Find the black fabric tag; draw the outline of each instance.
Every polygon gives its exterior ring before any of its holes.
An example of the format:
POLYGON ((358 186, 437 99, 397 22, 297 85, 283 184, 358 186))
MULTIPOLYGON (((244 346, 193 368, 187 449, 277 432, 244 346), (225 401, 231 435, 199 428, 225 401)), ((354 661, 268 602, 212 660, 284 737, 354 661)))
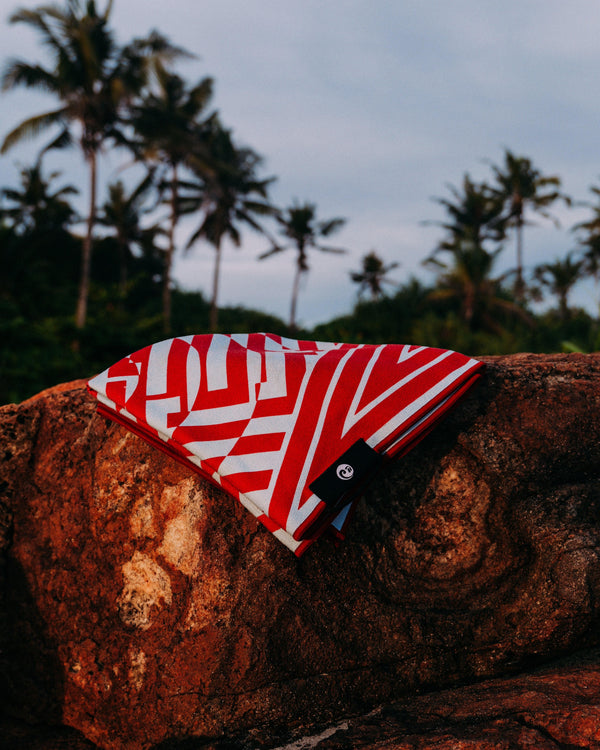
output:
POLYGON ((331 508, 341 507, 379 467, 385 458, 369 446, 363 439, 359 439, 309 485, 309 489, 331 508))

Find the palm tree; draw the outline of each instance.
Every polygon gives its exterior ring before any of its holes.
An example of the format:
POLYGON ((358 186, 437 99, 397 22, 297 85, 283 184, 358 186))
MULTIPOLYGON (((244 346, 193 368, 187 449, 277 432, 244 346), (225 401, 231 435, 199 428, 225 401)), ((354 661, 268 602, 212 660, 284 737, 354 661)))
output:
POLYGON ((587 204, 592 210, 593 214, 591 219, 585 222, 578 223, 573 229, 577 231, 583 230, 584 233, 579 243, 584 247, 584 265, 582 270, 593 275, 596 279, 600 274, 600 187, 593 186, 589 189, 593 193, 597 200, 597 204, 587 204))
POLYGON ((528 211, 533 211, 546 218, 551 219, 558 225, 546 208, 560 198, 570 205, 570 198, 559 191, 561 181, 558 176, 545 176, 534 166, 529 158, 516 156, 506 148, 502 167, 491 165, 496 179, 496 193, 505 206, 505 220, 508 226, 514 227, 516 239, 516 255, 517 263, 516 270, 515 295, 519 301, 523 301, 525 292, 523 276, 523 228, 527 222, 526 215, 528 211))
POLYGON ((383 284, 392 282, 385 278, 388 273, 399 266, 396 261, 386 265, 376 252, 372 250, 364 256, 361 261, 361 270, 357 272, 350 272, 351 280, 359 285, 358 296, 360 297, 364 291, 369 290, 372 299, 376 300, 380 298, 384 295, 383 284))
POLYGON ((480 183, 474 182, 467 172, 464 176, 461 188, 448 185, 453 198, 435 198, 436 202, 443 206, 448 216, 448 220, 435 223, 443 228, 447 232, 447 237, 439 243, 438 250, 452 249, 457 243, 467 243, 473 246, 481 247, 486 243, 501 243, 505 237, 505 227, 502 217, 503 206, 496 193, 484 182, 480 183))
POLYGON ((86 234, 82 246, 81 274, 76 312, 76 326, 83 328, 86 320, 89 289, 93 232, 96 216, 97 170, 98 155, 108 138, 121 143, 124 139, 118 127, 123 112, 144 85, 150 64, 160 58, 171 59, 180 52, 156 32, 145 39, 137 39, 124 47, 118 47, 108 23, 113 0, 108 0, 103 14, 97 12, 95 0, 88 0, 83 8, 81 0, 67 0, 63 8, 53 5, 41 6, 34 10, 22 9, 11 15, 10 22, 27 24, 39 33, 43 44, 51 54, 52 65, 47 67, 18 60, 11 60, 3 74, 2 85, 4 90, 20 86, 40 89, 54 95, 60 102, 60 107, 26 119, 7 134, 0 149, 2 154, 24 138, 35 136, 41 131, 53 126, 60 126, 60 133, 43 149, 62 148, 74 143, 73 128, 89 171, 89 203, 86 234))
POLYGON ((5 208, 0 209, 0 217, 8 220, 10 224, 18 234, 25 234, 33 232, 41 232, 57 229, 63 229, 76 220, 76 212, 68 201, 66 196, 75 195, 78 191, 73 185, 65 185, 55 190, 51 189, 51 183, 58 179, 61 173, 57 171, 53 172, 45 180, 42 174, 41 166, 38 161, 34 166, 21 169, 21 189, 5 188, 1 191, 1 196, 10 204, 5 208))
POLYGON ((155 224, 144 228, 141 224, 143 214, 149 210, 142 207, 147 198, 149 190, 153 185, 153 172, 149 171, 137 186, 128 194, 121 180, 108 186, 109 196, 98 216, 98 222, 114 231, 119 254, 119 293, 121 297, 125 297, 127 284, 127 269, 133 256, 132 247, 136 246, 141 249, 147 246, 149 237, 154 239, 161 229, 155 224))
POLYGON ((522 308, 508 298, 502 288, 503 277, 492 277, 493 266, 502 248, 489 252, 481 247, 458 243, 453 248, 445 248, 449 254, 449 261, 441 261, 433 256, 427 259, 424 263, 435 265, 440 271, 435 288, 428 296, 431 301, 457 301, 461 317, 471 330, 486 330, 499 334, 503 331, 498 318, 506 315, 517 317, 529 323, 529 317, 522 308))
POLYGON ((63 313, 65 303, 69 306, 77 281, 75 268, 81 251, 81 241, 70 233, 70 226, 79 219, 69 199, 78 192, 73 185, 57 183, 61 172, 51 172, 46 179, 42 171, 41 164, 37 163, 21 170, 20 186, 13 188, 5 188, 0 191, 0 226, 5 230, 0 241, 0 296, 5 293, 8 299, 14 299, 18 308, 26 317, 46 314, 50 311, 63 313))
POLYGON ((319 239, 328 237, 343 227, 346 220, 340 217, 322 221, 317 221, 315 204, 307 202, 301 204, 295 203, 276 217, 281 229, 281 234, 292 241, 290 245, 281 246, 276 244, 269 250, 258 257, 263 259, 280 253, 291 247, 297 251, 294 278, 292 290, 290 314, 290 330, 296 330, 296 318, 297 300, 301 277, 309 271, 307 251, 312 248, 323 252, 340 254, 348 251, 341 248, 326 246, 319 243, 319 239))
POLYGON ((573 253, 569 253, 564 260, 557 260, 552 263, 547 263, 539 265, 535 268, 534 276, 542 285, 547 287, 551 293, 557 296, 559 301, 559 310, 562 321, 566 322, 570 316, 570 310, 568 304, 568 295, 575 284, 581 276, 584 263, 583 259, 575 261, 573 258, 573 253))
POLYGON ((202 210, 203 221, 191 236, 187 244, 187 250, 198 240, 203 238, 213 245, 216 254, 213 274, 212 295, 210 313, 210 331, 216 331, 218 323, 218 299, 223 238, 228 237, 237 248, 241 245, 240 226, 246 225, 260 234, 268 234, 260 222, 260 217, 276 215, 276 210, 268 200, 268 190, 274 178, 260 179, 256 173, 263 159, 250 148, 235 146, 230 130, 224 129, 216 119, 212 122, 207 143, 209 156, 207 161, 204 153, 198 158, 192 157, 191 165, 198 181, 186 185, 188 192, 181 204, 186 213, 202 210))
POLYGON ((176 247, 176 232, 181 212, 181 173, 190 162, 191 155, 205 155, 206 125, 205 112, 212 95, 213 82, 211 78, 203 78, 190 89, 182 78, 158 65, 155 72, 156 89, 148 92, 141 103, 133 109, 132 123, 137 135, 133 147, 137 157, 158 166, 158 184, 169 207, 168 243, 164 259, 163 288, 162 297, 164 333, 169 334, 171 327, 171 280, 173 259, 176 247))
POLYGON ((459 303, 461 317, 472 330, 482 328, 496 332, 502 331, 496 317, 500 314, 514 315, 529 320, 523 310, 507 298, 502 288, 503 277, 492 278, 493 267, 499 254, 503 250, 504 224, 501 218, 502 206, 493 190, 484 183, 474 183, 468 175, 464 175, 462 189, 450 186, 453 199, 436 199, 446 210, 449 215, 449 221, 438 222, 446 231, 446 235, 432 254, 423 263, 438 269, 439 273, 436 289, 428 296, 433 300, 454 300, 459 303), (445 259, 438 259, 441 253, 445 259))

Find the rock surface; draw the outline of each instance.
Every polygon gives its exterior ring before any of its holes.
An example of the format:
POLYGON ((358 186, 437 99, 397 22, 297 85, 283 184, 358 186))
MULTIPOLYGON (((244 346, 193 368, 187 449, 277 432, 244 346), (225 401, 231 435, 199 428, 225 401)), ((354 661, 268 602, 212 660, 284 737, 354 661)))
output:
MULTIPOLYGON (((67 723, 101 748, 148 748, 187 737, 202 739, 238 736, 258 728, 266 736, 362 714, 421 691, 514 672, 600 642, 600 417, 600 355, 516 355, 489 359, 486 379, 411 453, 394 464, 369 487, 341 547, 319 541, 298 561, 239 505, 121 427, 99 418, 82 382, 58 386, 18 406, 0 408, 0 697, 5 713, 17 722, 67 723)), ((452 747, 444 744, 380 744, 376 747, 452 747)), ((589 681, 598 696, 598 671, 590 667, 589 681)), ((502 745, 463 744, 459 747, 519 747, 508 740, 502 745)), ((599 705, 589 706, 597 731, 599 705)))
POLYGON ((300 742, 290 743, 278 750, 296 750, 312 748, 319 750, 515 750, 567 750, 582 749, 597 750, 600 745, 600 653, 596 650, 552 667, 512 678, 497 678, 476 685, 431 693, 376 709, 367 715, 344 721, 300 742))

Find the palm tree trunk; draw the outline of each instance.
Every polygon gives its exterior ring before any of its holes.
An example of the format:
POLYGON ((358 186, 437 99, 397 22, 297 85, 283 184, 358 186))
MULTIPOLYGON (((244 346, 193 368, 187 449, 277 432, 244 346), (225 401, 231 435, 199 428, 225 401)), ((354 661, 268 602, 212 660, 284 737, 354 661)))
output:
POLYGON ((81 272, 77 304, 76 313, 76 328, 83 329, 86 323, 91 270, 91 262, 93 235, 93 231, 95 222, 96 202, 97 168, 97 155, 95 151, 91 151, 87 156, 90 173, 90 200, 86 234, 83 241, 81 272))
POLYGON ((569 320, 570 316, 570 310, 568 304, 568 290, 560 290, 559 293, 559 304, 560 316, 563 323, 565 323, 569 320))
POLYGON ((220 275, 221 255, 221 242, 219 241, 215 247, 216 254, 213 278, 213 291, 211 303, 209 325, 211 334, 212 333, 216 332, 218 323, 218 296, 220 275))
POLYGON ((119 263, 120 267, 119 276, 119 297, 122 302, 125 299, 127 290, 127 244, 123 237, 118 237, 117 239, 119 251, 119 263))
POLYGON ((516 225, 516 244, 517 266, 517 276, 515 284, 515 294, 516 300, 521 304, 524 300, 525 293, 523 275, 523 222, 520 216, 518 217, 516 225))
POLYGON ((290 322, 289 326, 291 331, 296 331, 296 320, 297 300, 299 291, 300 281, 302 270, 299 264, 297 263, 293 284, 291 300, 290 315, 290 322))
POLYGON ((178 201, 177 178, 177 168, 173 165, 171 191, 171 213, 168 240, 168 246, 166 252, 164 266, 162 298, 163 318, 163 330, 166 335, 171 334, 172 303, 171 296, 171 278, 172 262, 175 249, 175 232, 178 220, 178 212, 177 207, 178 201))

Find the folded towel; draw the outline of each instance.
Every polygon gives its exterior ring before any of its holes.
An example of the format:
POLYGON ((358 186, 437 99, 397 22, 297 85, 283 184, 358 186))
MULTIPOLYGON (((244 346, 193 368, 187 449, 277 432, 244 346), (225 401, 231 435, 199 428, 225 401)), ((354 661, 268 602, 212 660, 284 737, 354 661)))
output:
POLYGON ((359 345, 298 340, 263 333, 257 334, 210 334, 176 337, 148 346, 123 359, 89 381, 89 389, 98 399, 98 411, 122 425, 227 491, 256 516, 274 535, 298 556, 326 530, 340 539, 357 495, 386 458, 404 454, 416 444, 481 375, 484 363, 452 351, 412 345, 359 345))

